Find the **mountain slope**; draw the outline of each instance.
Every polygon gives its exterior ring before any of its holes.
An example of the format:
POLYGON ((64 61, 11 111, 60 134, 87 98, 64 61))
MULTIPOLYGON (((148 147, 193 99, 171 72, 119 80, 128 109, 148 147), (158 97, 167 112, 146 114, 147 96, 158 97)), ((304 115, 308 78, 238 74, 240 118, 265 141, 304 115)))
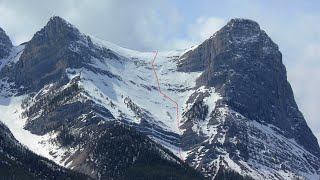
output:
POLYGON ((40 154, 62 165, 87 174, 94 178, 125 177, 136 177, 144 171, 143 178, 154 177, 164 173, 166 177, 181 179, 185 174, 196 179, 201 177, 197 171, 212 179, 221 177, 221 172, 227 172, 232 169, 243 175, 249 175, 257 179, 288 179, 298 176, 314 179, 319 177, 319 147, 315 138, 297 107, 278 48, 255 21, 240 19, 234 19, 202 44, 188 49, 165 52, 159 52, 154 66, 158 76, 162 92, 175 100, 179 105, 177 122, 175 105, 159 93, 151 65, 155 52, 139 52, 126 49, 105 41, 83 34, 76 28, 59 17, 54 17, 24 45, 11 48, 11 53, 1 60, 3 63, 0 71, 2 104, 0 112, 8 118, 0 119, 6 123, 17 139, 34 151, 40 150, 40 154), (177 158, 180 150, 185 162, 177 158), (33 137, 34 141, 30 142, 24 137, 33 137), (110 162, 114 158, 121 159, 118 165, 115 160, 110 162), (196 171, 190 170, 186 163, 193 167, 196 171), (166 174, 169 169, 176 169, 166 174))
MULTIPOLYGON (((1 100, 0 112, 5 116, 1 119, 13 130, 15 136, 32 150, 55 161, 61 165, 65 166, 89 175, 94 178, 103 179, 131 177, 131 179, 140 178, 148 179, 152 178, 193 179, 204 179, 201 175, 160 145, 154 142, 143 134, 128 126, 133 126, 125 118, 116 120, 114 116, 119 114, 114 114, 116 105, 112 103, 112 97, 103 96, 100 92, 99 97, 108 103, 103 104, 101 100, 96 98, 94 92, 89 89, 94 87, 86 84, 94 81, 91 78, 100 78, 94 82, 99 84, 99 80, 106 80, 123 82, 119 76, 110 71, 106 60, 116 63, 120 66, 125 59, 106 48, 93 44, 90 37, 80 33, 77 29, 59 17, 53 17, 43 29, 36 33, 30 42, 26 43, 20 52, 18 62, 10 57, 5 59, 6 63, 3 67, 0 74, 2 81, 1 92, 3 96, 1 100), (152 171, 145 171, 153 167, 157 168, 152 171), (99 68, 98 63, 104 63, 99 68), (126 124, 121 125, 119 121, 126 124)), ((134 104, 127 99, 128 108, 134 104)))
POLYGON ((30 151, 25 147, 18 142, 13 136, 8 128, 4 124, 0 122, 0 175, 1 179, 56 179, 90 179, 82 174, 71 171, 64 168, 60 167, 51 161, 45 158, 39 156, 35 154, 30 151))
POLYGON ((319 155, 320 149, 315 137, 306 123, 294 100, 292 90, 287 80, 285 67, 282 63, 282 56, 278 48, 256 22, 243 19, 234 19, 210 38, 193 50, 183 55, 178 69, 185 72, 204 71, 197 80, 197 86, 213 87, 222 97, 217 103, 216 108, 212 111, 207 112, 207 119, 203 117, 203 113, 197 113, 197 109, 204 109, 206 106, 201 98, 196 99, 199 105, 189 109, 196 114, 192 117, 187 112, 184 117, 186 130, 185 138, 191 138, 201 139, 193 143, 187 143, 183 146, 187 149, 197 148, 199 152, 192 152, 188 159, 193 164, 200 169, 204 168, 208 171, 217 171, 219 163, 247 173, 257 178, 292 178, 291 173, 296 173, 311 179, 319 177, 319 155), (191 127, 201 124, 205 124, 197 135, 191 127), (213 163, 207 163, 210 158, 213 163))

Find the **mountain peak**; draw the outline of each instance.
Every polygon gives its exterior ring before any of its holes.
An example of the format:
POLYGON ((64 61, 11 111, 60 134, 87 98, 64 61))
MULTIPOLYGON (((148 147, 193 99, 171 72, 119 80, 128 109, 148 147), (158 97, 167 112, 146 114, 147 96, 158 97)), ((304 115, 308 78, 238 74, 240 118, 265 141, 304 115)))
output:
MULTIPOLYGON (((236 18, 231 20, 211 37, 198 46, 198 48, 192 51, 186 53, 179 58, 183 59, 179 65, 179 69, 183 71, 201 71, 206 69, 208 65, 212 62, 214 57, 224 54, 235 56, 242 56, 244 57, 249 54, 258 54, 266 56, 271 53, 280 55, 278 47, 265 32, 266 31, 261 30, 259 24, 253 20, 247 19, 236 18), (206 56, 197 56, 194 52, 202 53, 201 51, 203 48, 208 49, 206 56), (195 54, 194 58, 191 54, 195 54), (199 62, 198 58, 201 57, 199 62)), ((277 58, 273 60, 280 60, 279 62, 281 63, 281 59, 277 58)), ((236 61, 242 63, 246 63, 246 61, 236 61)), ((254 60, 249 62, 254 63, 254 60)), ((230 61, 232 58, 229 58, 230 61)))
POLYGON ((76 29, 75 27, 64 19, 59 16, 52 16, 49 20, 47 24, 47 26, 56 25, 60 25, 73 28, 76 29))
MULTIPOLYGON (((80 58, 74 58, 74 54, 70 48, 74 47, 79 44, 88 46, 90 41, 75 27, 60 17, 58 16, 53 16, 41 30, 37 32, 29 42, 27 42, 18 62, 12 68, 14 69, 6 75, 15 81, 18 86, 22 85, 27 88, 27 84, 29 89, 34 88, 41 88, 43 84, 58 79, 62 79, 61 81, 67 79, 64 73, 66 67, 81 63, 80 58), (81 43, 76 43, 81 41, 81 43), (35 83, 31 86, 29 85, 35 83)), ((79 45, 78 49, 82 48, 79 45)))
POLYGON ((228 24, 230 24, 235 26, 240 25, 249 25, 253 26, 258 27, 260 28, 259 24, 255 21, 250 19, 238 18, 233 18, 235 19, 231 19, 228 24))
POLYGON ((12 47, 13 47, 12 43, 10 39, 3 29, 0 26, 0 59, 7 57, 10 53, 12 47))
POLYGON ((236 19, 231 19, 222 30, 227 30, 225 29, 232 30, 242 30, 249 31, 260 32, 261 30, 259 24, 255 21, 249 19, 235 18, 236 19))
MULTIPOLYGON (((81 38, 81 34, 79 30, 74 26, 62 18, 58 16, 54 16, 49 19, 49 20, 45 26, 39 31, 35 34, 28 44, 38 44, 36 43, 48 42, 52 44, 59 42, 67 42, 79 40, 81 38)), ((27 49, 28 47, 28 45, 27 44, 27 49)))
POLYGON ((58 16, 54 16, 52 17, 51 17, 45 27, 35 34, 35 38, 38 35, 43 36, 43 35, 47 38, 51 39, 51 38, 55 39, 62 38, 68 40, 72 40, 80 36, 80 33, 78 29, 74 26, 62 18, 58 16))
POLYGON ((244 115, 249 119, 271 124, 280 129, 288 137, 294 138, 297 142, 314 155, 320 157, 320 149, 317 143, 317 140, 306 123, 303 116, 296 105, 291 87, 287 80, 286 69, 282 62, 282 55, 278 47, 264 31, 260 29, 259 24, 254 21, 246 19, 232 19, 211 38, 204 42, 195 49, 184 54, 180 59, 179 70, 186 72, 205 71, 197 80, 197 86, 214 87, 224 98, 224 103, 228 105, 231 109, 244 115))
POLYGON ((264 39, 270 39, 264 31, 260 29, 260 27, 258 23, 252 20, 248 19, 244 19, 236 18, 237 19, 232 19, 219 31, 218 32, 220 35, 220 37, 224 37, 232 42, 238 43, 237 42, 241 43, 240 46, 247 46, 247 43, 253 43, 258 41, 262 41, 261 35, 265 37, 264 39))
POLYGON ((55 16, 53 16, 48 20, 51 21, 58 21, 68 23, 67 21, 59 16, 53 15, 55 16))
POLYGON ((31 40, 26 45, 20 57, 19 61, 1 76, 9 76, 11 81, 15 81, 15 85, 25 87, 20 91, 36 91, 42 88, 48 82, 54 83, 62 85, 68 81, 68 78, 65 72, 66 68, 81 68, 87 65, 87 63, 91 62, 92 57, 104 57, 114 55, 103 48, 96 49, 90 37, 83 34, 74 26, 58 16, 53 16, 43 28, 35 34, 31 40))

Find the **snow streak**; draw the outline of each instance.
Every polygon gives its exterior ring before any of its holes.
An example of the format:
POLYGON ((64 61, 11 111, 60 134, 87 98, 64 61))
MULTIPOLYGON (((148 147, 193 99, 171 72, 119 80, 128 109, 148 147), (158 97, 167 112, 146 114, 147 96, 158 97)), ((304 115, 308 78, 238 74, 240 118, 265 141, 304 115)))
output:
MULTIPOLYGON (((152 68, 154 72, 155 77, 157 81, 157 85, 158 87, 159 93, 165 97, 167 99, 168 99, 175 104, 176 108, 176 119, 178 124, 178 128, 181 136, 182 134, 182 132, 180 128, 179 113, 179 107, 178 103, 168 96, 161 91, 159 80, 155 69, 154 67, 154 63, 156 59, 158 52, 159 51, 157 51, 152 62, 152 68)), ((184 160, 181 153, 181 147, 179 147, 179 151, 180 159, 184 160)))

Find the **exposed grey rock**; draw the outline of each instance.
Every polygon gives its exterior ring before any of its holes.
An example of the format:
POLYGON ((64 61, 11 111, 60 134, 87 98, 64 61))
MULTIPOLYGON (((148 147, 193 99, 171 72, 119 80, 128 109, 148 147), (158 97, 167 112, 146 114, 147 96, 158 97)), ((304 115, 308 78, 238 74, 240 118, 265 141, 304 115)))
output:
POLYGON ((198 86, 204 85, 210 87, 215 87, 217 91, 223 96, 223 103, 229 106, 234 110, 249 118, 249 119, 272 124, 281 129, 287 138, 293 138, 307 150, 320 158, 320 149, 317 140, 306 123, 302 114, 297 107, 290 84, 287 80, 286 70, 282 62, 282 56, 276 45, 259 26, 256 22, 244 19, 233 19, 229 23, 194 50, 188 52, 181 57, 182 61, 179 65, 180 71, 192 72, 195 71, 204 71, 197 81, 198 86))
POLYGON ((185 129, 182 142, 184 150, 191 151, 186 161, 202 172, 208 177, 213 177, 220 167, 231 167, 224 157, 230 158, 245 174, 255 172, 259 178, 268 179, 281 179, 280 171, 311 173, 320 174, 320 150, 317 140, 311 131, 296 104, 291 87, 287 79, 286 70, 282 62, 282 55, 277 46, 259 26, 256 22, 244 19, 234 19, 211 37, 196 48, 181 56, 178 66, 179 70, 185 72, 204 71, 197 80, 197 86, 213 87, 222 97, 217 103, 215 109, 210 114, 208 121, 198 109, 206 109, 205 105, 201 104, 201 99, 196 93, 190 96, 188 102, 195 102, 193 107, 183 117, 185 121, 182 127, 185 129), (217 129, 212 135, 208 136, 200 130, 194 129, 202 124, 208 129, 217 129), (257 164, 270 168, 272 173, 267 175, 263 174, 257 164), (297 151, 295 141, 304 148, 303 152, 297 151))
POLYGON ((54 131, 58 132, 59 131, 66 127, 70 130, 82 127, 86 127, 97 124, 101 121, 109 119, 114 120, 113 116, 108 109, 82 96, 81 94, 83 90, 77 85, 78 81, 73 79, 71 86, 66 88, 60 88, 54 87, 48 90, 48 93, 45 95, 38 95, 34 97, 37 100, 34 102, 29 102, 27 98, 22 106, 29 107, 22 115, 24 117, 28 117, 25 128, 34 134, 43 135, 49 132, 54 131), (85 114, 85 118, 80 118, 85 114))
MULTIPOLYGON (((48 84, 52 83, 56 83, 60 86, 69 82, 65 72, 67 68, 87 68, 95 71, 96 69, 87 64, 91 62, 91 58, 109 58, 118 59, 117 55, 111 51, 107 49, 96 47, 93 44, 89 36, 81 34, 78 29, 61 18, 57 16, 53 16, 49 21, 46 26, 36 33, 31 40, 27 43, 23 53, 21 56, 19 61, 13 66, 7 66, 1 71, 0 78, 8 77, 10 82, 14 82, 17 87, 23 87, 24 92, 36 92, 48 84)), ((104 72, 100 71, 96 73, 103 73, 109 76, 113 75, 108 72, 104 72)))
MULTIPOLYGON (((12 43, 10 39, 2 28, 0 26, 0 60, 7 57, 10 53, 12 47, 13 47, 12 43)), ((1 64, 1 60, 0 62, 1 64)))

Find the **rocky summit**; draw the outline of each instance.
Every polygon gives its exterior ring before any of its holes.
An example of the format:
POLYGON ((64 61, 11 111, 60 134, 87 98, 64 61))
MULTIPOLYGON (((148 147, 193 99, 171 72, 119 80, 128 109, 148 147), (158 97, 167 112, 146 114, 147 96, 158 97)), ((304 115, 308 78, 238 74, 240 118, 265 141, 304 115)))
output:
MULTIPOLYGON (((12 154, 6 149, 0 149, 3 156, 3 164, 9 163, 13 166, 28 178, 45 178, 54 174, 58 177, 73 179, 82 175, 86 179, 310 179, 320 179, 320 149, 316 138, 311 131, 296 104, 279 48, 259 26, 257 22, 246 19, 233 19, 222 28, 202 43, 187 49, 159 52, 141 52, 126 49, 106 41, 82 33, 75 27, 56 15, 28 42, 14 47, 4 31, 0 28, 0 119, 5 125, 0 124, 0 142, 17 154, 12 154), (45 164, 38 164, 36 169, 27 165, 31 160, 23 156, 30 155, 45 164)), ((3 171, 5 165, 0 167, 0 175, 11 172, 8 168, 3 171)))
MULTIPOLYGON (((291 87, 287 79, 285 67, 282 63, 282 56, 277 46, 259 26, 256 22, 244 19, 233 19, 224 27, 195 49, 184 54, 181 58, 178 70, 186 72, 204 71, 196 81, 197 86, 213 87, 222 97, 217 103, 215 108, 212 112, 208 112, 209 116, 208 120, 199 116, 196 122, 193 117, 186 116, 186 125, 192 133, 192 128, 204 122, 208 123, 205 130, 213 128, 218 130, 213 138, 221 137, 223 141, 213 142, 204 135, 200 133, 196 139, 202 139, 193 145, 201 149, 202 161, 206 161, 212 157, 216 159, 223 158, 215 164, 228 164, 229 160, 244 171, 256 171, 258 178, 274 178, 281 177, 281 171, 285 172, 290 169, 296 171, 305 169, 304 173, 308 173, 307 166, 313 166, 311 172, 319 173, 319 146, 316 138, 312 133, 296 104, 291 87), (258 168, 272 167, 274 175, 260 175, 262 170, 258 168), (299 143, 300 148, 306 149, 307 153, 296 154, 294 150, 299 143), (257 168, 256 164, 263 164, 257 168), (228 161, 224 160, 227 155, 228 161)), ((208 164, 197 161, 192 162, 199 165, 199 169, 204 168, 212 169, 208 164)), ((194 100, 200 102, 193 108, 205 109, 201 98, 194 100)), ((185 138, 193 137, 190 132, 185 138)))

